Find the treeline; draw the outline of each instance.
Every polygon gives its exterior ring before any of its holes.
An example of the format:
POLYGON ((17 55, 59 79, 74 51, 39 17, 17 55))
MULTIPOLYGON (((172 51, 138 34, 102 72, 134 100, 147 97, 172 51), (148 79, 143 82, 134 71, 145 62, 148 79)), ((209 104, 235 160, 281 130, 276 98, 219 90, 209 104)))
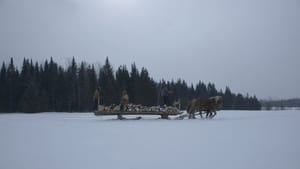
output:
POLYGON ((295 98, 293 99, 277 100, 262 100, 260 101, 263 108, 267 110, 277 109, 281 109, 282 110, 288 108, 299 108, 300 106, 300 98, 295 98))
POLYGON ((101 103, 107 105, 119 103, 122 91, 127 90, 131 103, 146 105, 158 105, 163 103, 160 97, 160 89, 162 85, 167 85, 170 91, 170 103, 179 99, 184 109, 189 99, 198 97, 202 98, 206 98, 211 96, 220 95, 224 97, 223 109, 241 109, 258 110, 262 107, 255 96, 251 97, 232 93, 228 86, 223 92, 216 89, 214 84, 210 83, 207 85, 200 81, 196 86, 189 86, 184 80, 170 81, 161 80, 160 82, 155 82, 150 76, 146 68, 138 70, 135 64, 131 64, 130 72, 125 65, 120 66, 115 72, 107 57, 104 64, 97 73, 94 66, 83 63, 77 64, 74 58, 69 66, 65 68, 59 65, 51 58, 42 64, 36 63, 28 59, 24 59, 21 70, 17 69, 14 64, 13 57, 8 64, 3 61, 0 74, 0 112, 47 112, 51 111, 60 112, 86 112, 94 110, 94 104, 93 95, 96 88, 100 86, 102 98, 101 103))

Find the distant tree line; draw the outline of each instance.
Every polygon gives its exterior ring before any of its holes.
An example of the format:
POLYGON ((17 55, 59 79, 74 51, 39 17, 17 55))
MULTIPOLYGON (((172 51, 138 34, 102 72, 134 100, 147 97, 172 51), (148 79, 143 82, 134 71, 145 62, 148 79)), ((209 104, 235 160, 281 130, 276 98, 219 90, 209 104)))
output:
POLYGON ((287 108, 300 108, 300 98, 293 98, 295 99, 290 99, 274 100, 262 100, 260 101, 263 108, 264 109, 269 110, 276 109, 283 110, 287 108))
POLYGON ((163 103, 160 97, 160 89, 162 85, 167 85, 170 91, 170 104, 176 100, 180 100, 183 109, 186 107, 188 100, 198 97, 201 98, 207 98, 211 96, 220 95, 224 97, 223 109, 238 109, 257 110, 261 109, 261 105, 256 97, 243 96, 242 94, 234 94, 227 86, 224 92, 216 89, 214 84, 210 83, 207 85, 200 81, 195 86, 191 85, 189 86, 185 81, 180 79, 175 82, 162 80, 159 82, 154 81, 150 76, 146 68, 138 70, 135 64, 131 64, 130 72, 125 65, 120 66, 115 72, 107 57, 104 65, 100 68, 99 72, 96 72, 94 65, 89 65, 83 62, 78 65, 73 57, 71 64, 65 68, 59 65, 51 58, 42 64, 33 61, 28 59, 24 59, 21 70, 17 69, 14 64, 13 57, 7 65, 4 61, 1 67, 0 78, 0 112, 47 112, 51 111, 60 112, 85 112, 92 111, 94 106, 93 94, 96 88, 100 86, 102 98, 101 103, 107 105, 119 103, 122 91, 127 90, 131 103, 146 105, 159 105, 163 103))

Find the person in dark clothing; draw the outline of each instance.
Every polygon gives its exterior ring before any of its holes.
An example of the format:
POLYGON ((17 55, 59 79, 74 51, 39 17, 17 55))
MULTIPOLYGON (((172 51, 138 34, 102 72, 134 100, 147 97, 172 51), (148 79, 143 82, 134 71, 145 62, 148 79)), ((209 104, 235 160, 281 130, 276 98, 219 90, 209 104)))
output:
MULTIPOLYGON (((129 97, 126 90, 123 90, 120 103, 120 111, 123 112, 128 110, 128 107, 127 106, 129 102, 129 97)), ((118 119, 122 120, 123 119, 125 118, 120 114, 118 114, 118 119)))
POLYGON ((166 85, 164 85, 163 87, 162 85, 161 91, 161 95, 163 99, 163 104, 164 106, 168 106, 169 104, 169 93, 170 93, 166 85))
POLYGON ((127 109, 127 105, 129 102, 129 97, 126 90, 123 90, 121 99, 120 104, 120 111, 127 111, 128 107, 127 109))
POLYGON ((93 100, 94 98, 94 110, 98 110, 98 106, 100 105, 100 92, 101 88, 99 87, 95 90, 93 100))

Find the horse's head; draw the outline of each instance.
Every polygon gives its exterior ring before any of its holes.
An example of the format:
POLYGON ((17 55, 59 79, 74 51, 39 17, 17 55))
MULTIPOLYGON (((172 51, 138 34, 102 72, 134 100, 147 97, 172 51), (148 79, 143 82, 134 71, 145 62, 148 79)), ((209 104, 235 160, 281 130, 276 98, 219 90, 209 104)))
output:
POLYGON ((222 106, 223 102, 223 97, 221 96, 213 96, 215 97, 210 97, 209 100, 213 101, 217 108, 220 108, 222 106))

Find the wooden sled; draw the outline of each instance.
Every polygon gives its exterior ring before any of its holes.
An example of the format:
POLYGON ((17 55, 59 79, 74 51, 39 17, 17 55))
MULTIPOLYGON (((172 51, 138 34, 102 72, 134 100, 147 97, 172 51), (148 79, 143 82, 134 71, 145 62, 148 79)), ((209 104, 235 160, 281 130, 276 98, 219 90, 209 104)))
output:
POLYGON ((106 116, 117 115, 115 116, 122 115, 138 115, 136 116, 145 115, 157 115, 161 116, 162 119, 168 119, 170 115, 171 116, 174 116, 182 114, 183 113, 179 111, 177 112, 162 112, 164 111, 159 112, 153 111, 154 112, 138 111, 139 112, 131 111, 133 112, 125 111, 121 112, 123 111, 96 111, 93 113, 97 116, 106 116))

